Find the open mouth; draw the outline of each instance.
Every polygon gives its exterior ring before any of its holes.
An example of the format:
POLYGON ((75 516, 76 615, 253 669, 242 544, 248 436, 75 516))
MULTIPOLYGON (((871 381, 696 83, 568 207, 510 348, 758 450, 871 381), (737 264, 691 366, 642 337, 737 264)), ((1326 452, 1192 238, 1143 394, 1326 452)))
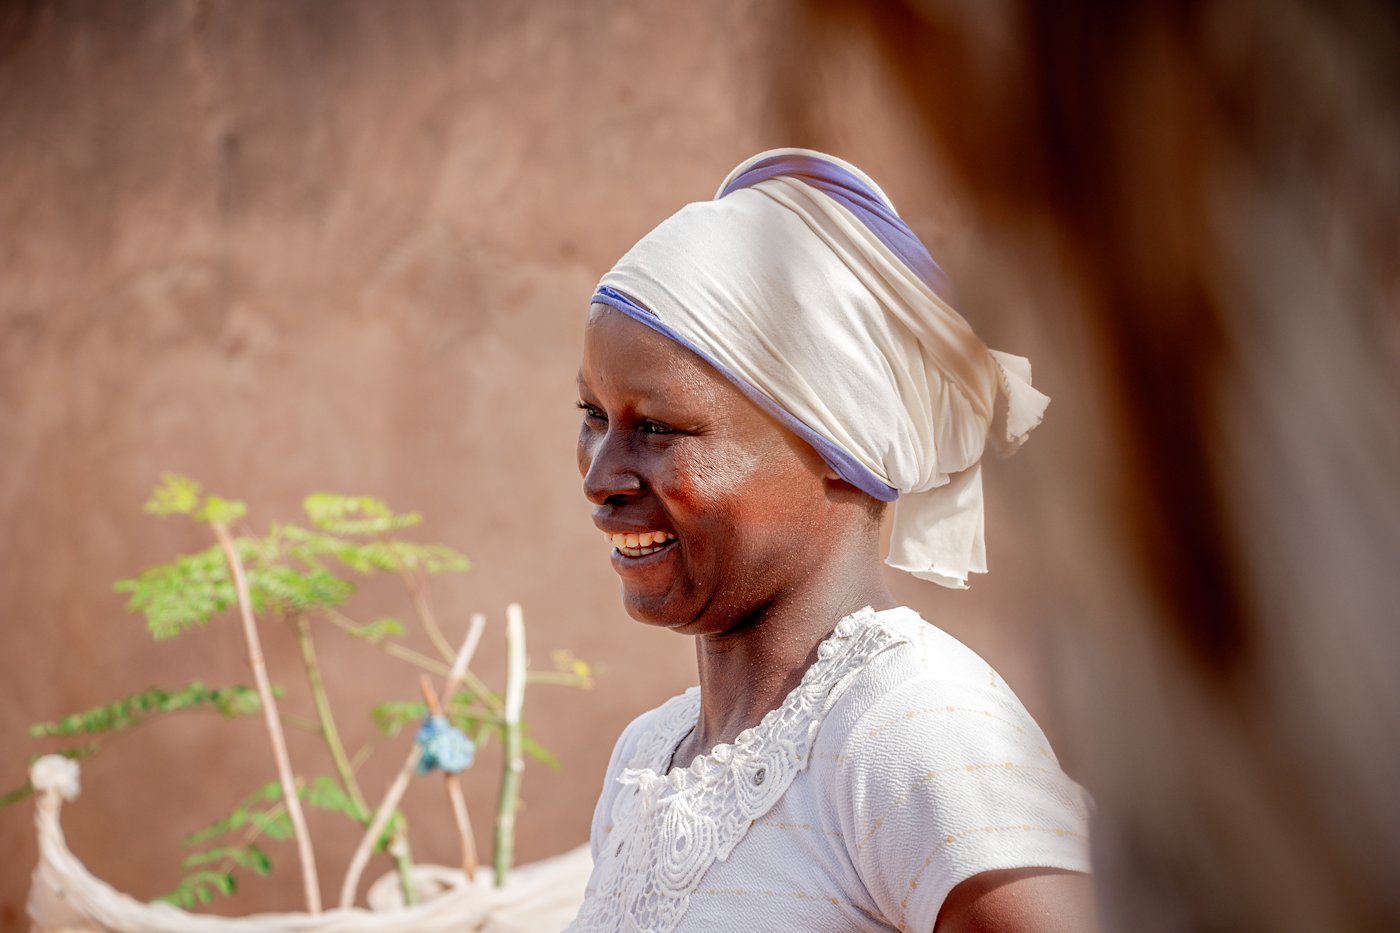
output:
POLYGON ((658 531, 639 533, 605 533, 605 538, 619 554, 629 558, 639 558, 660 552, 675 545, 676 537, 668 532, 658 531))

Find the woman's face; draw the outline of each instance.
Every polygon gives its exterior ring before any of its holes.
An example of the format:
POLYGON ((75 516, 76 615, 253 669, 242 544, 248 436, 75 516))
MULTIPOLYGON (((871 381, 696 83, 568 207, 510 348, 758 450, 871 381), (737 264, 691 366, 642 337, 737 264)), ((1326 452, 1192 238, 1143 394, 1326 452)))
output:
POLYGON ((725 633, 801 584, 825 549, 826 466, 813 449, 767 416, 706 362, 668 338, 606 306, 593 305, 586 326, 579 389, 582 414, 577 458, 596 526, 607 535, 613 567, 622 579, 624 607, 635 619, 690 634, 725 633))

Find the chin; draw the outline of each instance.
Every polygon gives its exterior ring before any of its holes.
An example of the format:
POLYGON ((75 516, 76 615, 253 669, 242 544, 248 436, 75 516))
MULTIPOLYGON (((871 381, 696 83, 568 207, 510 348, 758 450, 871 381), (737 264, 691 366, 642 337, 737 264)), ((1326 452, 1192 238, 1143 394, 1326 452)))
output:
POLYGON ((682 601, 667 595, 650 595, 633 592, 624 586, 621 594, 624 609, 633 620, 646 625, 669 630, 683 631, 694 621, 693 614, 684 609, 682 601))

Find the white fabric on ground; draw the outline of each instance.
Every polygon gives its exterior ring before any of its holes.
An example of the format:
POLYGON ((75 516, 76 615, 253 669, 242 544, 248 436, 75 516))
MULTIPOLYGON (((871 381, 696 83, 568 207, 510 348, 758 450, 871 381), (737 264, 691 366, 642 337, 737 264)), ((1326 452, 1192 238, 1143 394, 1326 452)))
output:
MULTIPOLYGON (((59 819, 62 802, 77 797, 77 763, 46 756, 30 768, 35 788, 39 859, 33 873, 27 908, 32 933, 469 933, 530 933, 559 930, 577 911, 590 867, 586 846, 514 869, 502 889, 494 888, 491 869, 481 867, 470 884, 460 870, 418 865, 415 876, 436 881, 443 893, 413 907, 402 908, 396 894, 398 879, 392 873, 371 887, 369 899, 375 910, 334 909, 315 915, 304 913, 262 914, 237 918, 191 913, 166 903, 144 903, 116 890, 90 873, 68 848, 59 819)), ((132 848, 138 858, 143 840, 135 839, 132 848)))

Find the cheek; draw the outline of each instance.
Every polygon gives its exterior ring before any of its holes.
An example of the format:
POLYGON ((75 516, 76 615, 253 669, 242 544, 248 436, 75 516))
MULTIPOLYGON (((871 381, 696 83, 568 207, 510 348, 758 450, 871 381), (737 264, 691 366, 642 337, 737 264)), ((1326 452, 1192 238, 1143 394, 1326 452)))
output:
POLYGON ((733 447, 675 450, 666 474, 666 497, 700 524, 719 527, 728 532, 742 532, 745 538, 761 538, 780 533, 792 525, 806 526, 806 515, 815 501, 824 495, 820 476, 786 449, 752 451, 733 447))
POLYGON ((668 499, 688 511, 703 515, 715 516, 742 497, 747 488, 756 484, 756 478, 761 472, 761 463, 746 451, 727 445, 708 444, 699 439, 690 442, 677 444, 668 453, 667 462, 658 477, 668 499))

